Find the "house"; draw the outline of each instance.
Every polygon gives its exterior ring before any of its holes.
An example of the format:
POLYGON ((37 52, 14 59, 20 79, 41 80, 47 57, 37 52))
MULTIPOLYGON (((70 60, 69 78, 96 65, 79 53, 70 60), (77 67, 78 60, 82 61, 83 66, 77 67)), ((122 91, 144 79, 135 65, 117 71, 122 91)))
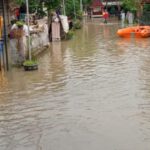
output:
POLYGON ((119 11, 120 13, 122 3, 121 0, 102 0, 102 4, 103 4, 105 9, 107 9, 110 14, 113 15, 118 15, 119 11))
POLYGON ((93 0, 90 7, 90 17, 102 17, 102 14, 104 7, 101 1, 102 0, 93 0))

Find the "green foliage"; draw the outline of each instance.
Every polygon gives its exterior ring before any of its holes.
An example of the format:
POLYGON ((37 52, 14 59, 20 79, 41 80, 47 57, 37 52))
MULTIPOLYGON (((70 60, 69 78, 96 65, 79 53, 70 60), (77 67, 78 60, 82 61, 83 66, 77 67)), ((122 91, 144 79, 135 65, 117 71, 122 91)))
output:
MULTIPOLYGON (((40 5, 41 6, 40 0, 28 0, 29 4, 29 9, 31 13, 35 12, 37 9, 37 7, 38 9, 40 5)), ((20 7, 21 5, 26 3, 26 0, 15 0, 18 5, 19 3, 20 7)))
POLYGON ((124 9, 125 9, 134 13, 137 11, 140 5, 140 2, 142 1, 138 0, 122 0, 124 9))
POLYGON ((91 0, 81 0, 83 1, 83 5, 87 5, 91 3, 93 1, 91 0))
POLYGON ((150 4, 145 4, 144 7, 143 11, 144 9, 144 12, 150 11, 150 4))
MULTIPOLYGON (((40 13, 44 13, 40 10, 42 10, 42 3, 44 3, 44 5, 47 9, 48 10, 55 10, 61 7, 62 7, 62 0, 28 0, 29 2, 29 9, 31 13, 36 11, 36 10, 40 13)), ((66 11, 66 15, 74 18, 75 16, 75 12, 76 14, 78 19, 79 18, 81 17, 80 8, 80 0, 64 0, 65 2, 66 11), (75 5, 74 7, 74 3, 75 1, 75 5)), ((83 6, 86 6, 90 4, 91 2, 91 0, 82 0, 83 4, 83 6)), ((24 0, 15 0, 20 6, 21 4, 27 2, 24 0)))
POLYGON ((83 18, 83 14, 79 9, 76 14, 77 19, 82 20, 83 18))
POLYGON ((37 61, 35 60, 26 60, 23 64, 23 66, 28 66, 37 65, 37 61))
POLYGON ((24 0, 16 0, 16 3, 20 5, 26 1, 24 0))
MULTIPOLYGON (((29 9, 31 13, 33 13, 38 9, 40 4, 39 0, 29 0, 29 9)), ((41 6, 42 6, 42 5, 41 4, 41 6)))
POLYGON ((45 6, 46 6, 48 10, 57 9, 59 6, 60 8, 61 2, 61 0, 44 0, 45 6))
POLYGON ((69 30, 69 31, 66 35, 66 40, 72 39, 74 34, 74 31, 73 30, 69 30))
POLYGON ((18 27, 22 27, 24 24, 25 23, 21 21, 17 21, 16 24, 18 27))
MULTIPOLYGON (((74 0, 75 3, 75 5, 74 5, 73 0, 67 0, 65 1, 65 6, 66 6, 66 15, 72 18, 75 18, 75 15, 77 15, 77 12, 80 10, 80 5, 78 0, 74 0)), ((77 17, 77 16, 76 17, 77 17)))
POLYGON ((79 19, 75 19, 77 20, 74 20, 73 24, 73 28, 76 29, 81 29, 82 28, 82 24, 80 20, 79 19))

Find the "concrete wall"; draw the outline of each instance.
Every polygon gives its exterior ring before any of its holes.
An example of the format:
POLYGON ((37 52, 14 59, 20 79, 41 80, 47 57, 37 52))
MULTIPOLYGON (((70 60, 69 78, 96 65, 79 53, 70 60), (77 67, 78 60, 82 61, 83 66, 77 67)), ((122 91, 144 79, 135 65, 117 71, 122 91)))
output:
MULTIPOLYGON (((31 41, 31 48, 32 52, 34 55, 38 55, 39 53, 47 47, 49 46, 48 30, 47 24, 43 23, 45 24, 40 24, 41 27, 42 25, 42 30, 41 30, 37 32, 31 33, 31 37, 30 35, 31 41)), ((10 46, 9 50, 10 48, 11 58, 11 64, 15 65, 16 63, 17 65, 19 57, 17 47, 16 45, 17 41, 16 39, 10 39, 9 44, 10 42, 10 46)))
POLYGON ((43 26, 43 31, 41 32, 39 32, 35 34, 31 34, 31 46, 34 52, 35 51, 36 51, 37 48, 42 48, 47 45, 49 44, 48 33, 48 28, 46 24, 41 25, 43 26))

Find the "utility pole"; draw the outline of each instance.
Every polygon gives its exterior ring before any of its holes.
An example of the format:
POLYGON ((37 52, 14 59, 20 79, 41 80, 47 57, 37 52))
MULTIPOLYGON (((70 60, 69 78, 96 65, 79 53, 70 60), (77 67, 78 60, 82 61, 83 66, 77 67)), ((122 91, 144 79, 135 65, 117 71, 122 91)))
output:
POLYGON ((7 39, 6 34, 7 36, 6 25, 6 11, 5 4, 4 0, 2 0, 2 4, 3 8, 2 6, 3 11, 2 9, 3 13, 3 17, 4 29, 4 39, 5 47, 5 51, 6 57, 5 55, 6 59, 6 69, 9 70, 8 56, 8 50, 7 43, 7 39))
POLYGON ((73 0, 74 9, 74 13, 75 19, 76 21, 76 11, 75 4, 75 0, 73 0))
POLYGON ((30 22, 29 17, 29 5, 28 0, 26 0, 26 11, 27 19, 28 31, 28 35, 29 33, 28 38, 28 46, 29 56, 29 60, 33 59, 31 58, 32 56, 31 57, 31 52, 30 39, 30 24, 29 20, 30 22))
POLYGON ((65 0, 63 0, 63 14, 66 15, 66 11, 65 4, 65 0))
POLYGON ((83 4, 82 0, 80 0, 80 9, 82 13, 83 11, 83 4))

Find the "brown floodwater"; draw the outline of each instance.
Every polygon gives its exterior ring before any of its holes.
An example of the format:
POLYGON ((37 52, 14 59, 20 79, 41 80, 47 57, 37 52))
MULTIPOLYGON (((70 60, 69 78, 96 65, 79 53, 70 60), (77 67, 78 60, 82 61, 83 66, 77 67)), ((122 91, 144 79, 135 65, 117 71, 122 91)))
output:
POLYGON ((150 150, 150 39, 138 39, 134 38, 128 39, 124 39, 117 37, 116 32, 120 25, 116 22, 110 22, 106 25, 96 18, 91 21, 85 21, 83 29, 76 32, 74 37, 71 41, 57 42, 53 43, 50 48, 39 56, 39 71, 26 72, 22 69, 13 68, 9 73, 0 73, 0 150, 150 150))

